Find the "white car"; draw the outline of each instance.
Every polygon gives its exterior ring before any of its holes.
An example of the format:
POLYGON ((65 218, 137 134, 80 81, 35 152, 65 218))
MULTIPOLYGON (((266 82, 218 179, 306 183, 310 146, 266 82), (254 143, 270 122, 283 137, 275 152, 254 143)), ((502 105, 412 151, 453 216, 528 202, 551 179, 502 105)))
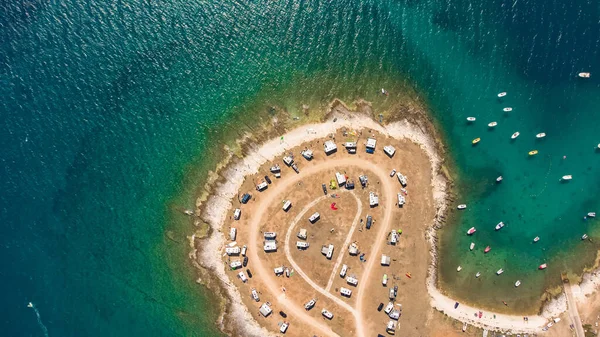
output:
POLYGON ((330 320, 333 318, 333 314, 327 310, 325 309, 323 309, 322 312, 321 312, 324 317, 330 320))
POLYGON ((396 173, 397 172, 396 169, 393 169, 390 174, 390 177, 394 177, 394 176, 396 173))
POLYGON ((392 302, 389 302, 386 307, 385 306, 384 312, 389 315, 392 310, 393 310, 394 306, 392 302))
POLYGON ((257 302, 261 301, 260 300, 257 290, 254 287, 251 292, 252 298, 257 302))
POLYGON ((307 311, 312 309, 315 305, 316 303, 316 299, 311 299, 310 301, 305 304, 305 306, 304 306, 307 311))

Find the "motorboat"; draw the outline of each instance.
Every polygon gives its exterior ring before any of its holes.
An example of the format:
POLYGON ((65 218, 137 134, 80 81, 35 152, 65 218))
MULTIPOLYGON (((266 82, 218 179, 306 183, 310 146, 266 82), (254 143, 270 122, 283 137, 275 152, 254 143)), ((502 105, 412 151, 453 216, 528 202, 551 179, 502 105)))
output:
POLYGON ((496 182, 500 182, 504 179, 502 178, 504 177, 500 176, 496 178, 496 182))
POLYGON ((501 92, 496 95, 500 98, 501 98, 506 96, 507 94, 507 92, 501 92))
POLYGON ((475 276, 477 278, 479 278, 481 274, 480 272, 477 272, 475 276))
POLYGON ((521 281, 519 280, 518 279, 515 283, 515 287, 519 287, 521 285, 521 281))
POLYGON ((476 231, 475 227, 471 227, 467 232, 467 235, 471 235, 476 232, 476 231))
POLYGON ((528 153, 530 157, 531 156, 538 154, 538 150, 533 150, 528 153))
POLYGON ((516 139, 520 134, 520 132, 516 132, 512 134, 511 139, 516 139))
POLYGON ((539 236, 536 236, 533 240, 534 243, 539 241, 540 240, 539 236))
POLYGON ((467 121, 469 122, 473 122, 477 120, 476 119, 475 117, 467 117, 467 121))
POLYGON ((481 138, 474 138, 476 139, 472 140, 472 144, 474 145, 480 142, 481 138))
POLYGON ((586 235, 585 233, 583 236, 582 234, 581 240, 586 240, 588 237, 587 233, 586 235))
POLYGON ((513 108, 511 107, 507 107, 503 108, 504 113, 505 112, 509 112, 513 110, 513 108))
POLYGON ((538 133, 537 135, 536 133, 536 138, 541 139, 539 138, 543 138, 547 135, 544 133, 538 133))
POLYGON ((488 125, 488 127, 492 128, 493 127, 497 126, 498 123, 494 121, 495 122, 490 122, 488 125))
POLYGON ((562 176, 561 180, 568 181, 568 180, 572 180, 572 175, 565 175, 563 176, 562 176))
POLYGON ((495 226, 495 230, 497 231, 504 227, 506 225, 502 222, 500 222, 495 226))
POLYGON ((472 251, 474 249, 475 245, 476 244, 472 242, 470 245, 470 250, 472 251))
POLYGON ((465 204, 461 204, 457 206, 457 209, 462 210, 467 208, 467 205, 465 204))
POLYGON ((462 269, 462 267, 460 266, 457 267, 457 272, 460 272, 462 269))
POLYGON ((491 248, 492 247, 488 246, 484 249, 484 253, 488 253, 491 249, 491 248))
POLYGON ((541 264, 538 268, 539 270, 543 270, 547 268, 547 264, 545 263, 543 264, 541 264))
POLYGON ((587 213, 588 218, 589 217, 593 217, 591 218, 596 217, 596 213, 594 212, 591 212, 587 213))
POLYGON ((389 95, 388 91, 383 88, 381 88, 381 92, 382 94, 387 96, 389 95))
POLYGON ((501 275, 504 271, 502 268, 500 269, 496 272, 497 275, 501 275))
POLYGON ((588 72, 580 72, 579 74, 578 72, 578 77, 583 78, 590 78, 591 74, 588 72))
POLYGON ((463 324, 462 331, 465 332, 466 331, 467 327, 468 326, 466 322, 463 324))

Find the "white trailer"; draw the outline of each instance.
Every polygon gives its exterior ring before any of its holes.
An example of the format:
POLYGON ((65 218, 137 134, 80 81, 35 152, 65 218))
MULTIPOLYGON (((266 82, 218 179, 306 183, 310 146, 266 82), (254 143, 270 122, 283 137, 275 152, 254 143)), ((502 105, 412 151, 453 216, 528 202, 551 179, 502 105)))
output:
POLYGON ((231 228, 230 231, 230 239, 231 241, 235 241, 237 233, 237 229, 235 228, 231 228))
POLYGON ((397 172, 397 177, 402 186, 405 187, 407 186, 407 177, 402 174, 403 173, 397 172))
POLYGON ((351 256, 355 256, 358 255, 359 251, 358 247, 356 243, 352 243, 349 247, 349 253, 351 256))
POLYGON ((398 234, 396 230, 392 230, 390 234, 390 244, 395 245, 398 241, 398 234))
POLYGON ((235 260, 237 261, 233 261, 230 263, 230 267, 233 271, 234 270, 238 268, 242 267, 242 263, 243 262, 235 260))
POLYGON ((253 299, 257 302, 261 301, 260 300, 257 290, 254 287, 251 291, 251 295, 253 299))
POLYGON ((328 252, 327 250, 326 258, 331 260, 334 250, 334 247, 331 243, 328 247, 328 252))
POLYGON ((378 205, 378 197, 374 192, 370 192, 369 195, 369 201, 370 207, 374 207, 378 205))
POLYGON ((240 278, 240 279, 244 284, 247 280, 247 278, 243 271, 242 271, 238 273, 238 278, 240 278))
POLYGON ((272 312, 272 310, 269 302, 266 302, 262 304, 259 310, 260 313, 265 317, 269 316, 272 312))
POLYGON ((353 286, 357 286, 358 282, 358 279, 354 278, 356 277, 349 276, 346 278, 346 282, 351 285, 353 286))
POLYGON ((346 149, 350 149, 354 148, 354 150, 357 146, 356 142, 346 142, 344 145, 344 146, 346 149))
POLYGON ((389 317, 392 319, 397 320, 400 318, 400 311, 398 310, 393 310, 393 311, 389 313, 389 317))
POLYGON ((311 160, 313 157, 313 152, 309 149, 307 149, 301 152, 301 153, 303 157, 307 160, 311 160))
POLYGON ((285 156, 283 159, 283 161, 287 166, 291 166, 292 165, 294 161, 293 162, 293 157, 289 156, 285 156))
POLYGON ((372 138, 368 138, 367 141, 366 145, 366 149, 367 153, 374 153, 376 146, 376 140, 372 138))
POLYGON ((405 203, 405 197, 400 193, 397 194, 398 200, 398 206, 400 207, 404 205, 405 203))
POLYGON ((297 241, 296 246, 299 249, 304 250, 308 248, 309 247, 309 243, 307 242, 301 241, 297 241))
POLYGON ((297 235, 298 238, 304 240, 308 239, 307 238, 307 230, 305 229, 300 229, 300 230, 297 235))
POLYGON ((389 315, 393 309, 394 307, 394 306, 393 302, 389 302, 386 307, 385 306, 384 312, 389 315))
POLYGON ((268 241, 264 243, 264 247, 263 247, 265 252, 273 252, 277 251, 277 246, 275 241, 268 241))
POLYGON ((343 296, 347 297, 351 297, 352 293, 352 291, 351 290, 344 287, 341 287, 340 290, 340 294, 343 296))
POLYGON ((256 186, 256 188, 258 191, 262 191, 266 189, 268 186, 267 182, 264 181, 262 182, 256 186))
POLYGON ((339 173, 339 172, 335 172, 337 173, 335 174, 338 185, 341 186, 345 184, 346 183, 346 179, 345 175, 339 173))
POLYGON ((340 277, 344 278, 346 275, 348 267, 346 264, 343 264, 342 268, 340 272, 340 277))
POLYGON ((237 208, 236 210, 235 208, 234 214, 233 216, 234 220, 239 220, 241 215, 241 209, 237 208))
POLYGON ((386 146, 384 146, 384 151, 390 158, 393 157, 396 151, 394 147, 390 145, 386 146))
POLYGON ((328 155, 337 151, 337 147, 335 143, 331 140, 329 140, 324 143, 324 151, 326 155, 328 155))
POLYGON ((274 268, 274 272, 276 276, 278 276, 284 273, 284 267, 282 266, 280 267, 278 267, 274 268))
POLYGON ((277 233, 275 232, 264 232, 264 236, 265 240, 275 240, 277 235, 277 233))
POLYGON ((391 261, 390 257, 382 254, 381 261, 381 265, 384 266, 388 266, 390 265, 390 261, 391 261))
POLYGON ((318 220, 320 219, 320 214, 317 212, 316 212, 310 216, 308 220, 310 221, 308 222, 314 223, 318 220))
POLYGON ((239 255, 240 253, 240 248, 238 247, 226 247, 225 250, 226 254, 230 256, 233 255, 239 255))
POLYGON ((288 209, 290 209, 292 205, 291 201, 287 200, 283 205, 283 210, 286 212, 290 210, 288 209))
POLYGON ((281 333, 285 333, 287 330, 289 326, 289 323, 287 322, 283 322, 280 327, 280 331, 281 333))
POLYGON ((396 322, 394 320, 390 320, 387 325, 386 327, 386 331, 387 333, 392 335, 395 334, 396 326, 396 322))

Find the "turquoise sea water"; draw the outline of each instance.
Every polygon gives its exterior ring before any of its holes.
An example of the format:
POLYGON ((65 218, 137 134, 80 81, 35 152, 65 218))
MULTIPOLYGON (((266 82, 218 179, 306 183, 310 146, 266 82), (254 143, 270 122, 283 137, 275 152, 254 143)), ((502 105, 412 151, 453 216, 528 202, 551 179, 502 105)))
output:
POLYGON ((187 259, 186 236, 194 229, 179 210, 191 207, 205 172, 220 157, 220 144, 243 133, 275 104, 297 115, 303 102, 315 107, 337 97, 348 100, 362 96, 374 102, 374 108, 386 108, 395 95, 405 95, 410 84, 428 104, 449 145, 460 176, 460 189, 469 207, 442 235, 441 285, 469 302, 501 297, 523 307, 531 305, 546 284, 556 283, 561 269, 579 270, 590 260, 573 258, 574 252, 591 259, 593 244, 577 240, 586 231, 594 238, 596 222, 582 220, 583 213, 600 208, 595 197, 599 187, 600 154, 593 149, 600 140, 595 126, 599 119, 598 45, 600 40, 597 3, 584 1, 491 1, 482 3, 463 1, 279 1, 275 2, 183 1, 76 2, 68 1, 1 2, 0 6, 0 114, 3 122, 0 185, 1 288, 5 290, 0 323, 7 336, 44 336, 44 331, 27 302, 34 302, 49 336, 217 335, 212 298, 194 283, 195 275, 187 259), (470 253, 464 230, 476 224, 478 252, 470 253), (489 274, 502 266, 506 271, 502 277, 473 282, 476 269, 489 274), (590 80, 579 80, 573 75, 582 70, 593 72, 590 80), (569 184, 558 184, 558 178, 566 173, 575 176, 569 184), (534 271, 543 259, 551 265, 545 273, 534 271), (380 86, 390 90, 392 99, 376 95, 380 86), (508 224, 499 234, 492 230, 498 220, 508 224), (489 243, 494 249, 485 258, 479 249, 489 243), (524 281, 517 294, 511 286, 518 277, 524 281), (479 117, 474 126, 465 125, 466 116, 479 117), (512 144, 508 137, 518 129, 522 136, 512 144), (541 152, 535 159, 525 155, 533 147, 541 152), (491 132, 485 125, 493 119, 500 124, 491 132), (499 173, 506 177, 500 186, 492 182, 499 173), (544 131, 549 137, 537 142, 533 136, 544 131), (470 140, 482 136, 482 143, 473 149, 470 140), (502 103, 495 96, 500 91, 509 91, 502 103), (507 104, 515 109, 507 115, 500 110, 507 104), (535 246, 529 242, 537 234, 543 239, 535 246), (465 268, 459 275, 454 271, 458 262, 465 268))

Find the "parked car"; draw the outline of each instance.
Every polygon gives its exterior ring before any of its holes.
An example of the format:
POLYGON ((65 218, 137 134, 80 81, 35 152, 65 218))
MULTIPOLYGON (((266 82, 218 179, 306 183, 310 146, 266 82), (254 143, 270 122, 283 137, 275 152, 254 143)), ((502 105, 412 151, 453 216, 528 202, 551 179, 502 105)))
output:
POLYGON ((368 215, 367 218, 366 225, 366 229, 370 229, 372 225, 372 216, 368 215))
POLYGON ((285 312, 281 311, 279 311, 279 313, 283 318, 287 318, 287 314, 285 312))
POLYGON ((244 257, 243 262, 243 267, 246 267, 248 263, 248 257, 246 257, 248 256, 244 257))
POLYGON ((384 304, 382 303, 380 303, 377 309, 378 313, 379 312, 383 309, 384 304))
POLYGON ((248 278, 252 278, 252 274, 250 270, 251 269, 246 269, 247 275, 248 273, 248 278))
POLYGON ((395 284, 393 290, 394 288, 394 295, 397 296, 398 286, 396 285, 395 284))
POLYGON ((264 178, 267 183, 270 184, 272 183, 271 179, 267 176, 269 175, 265 175, 264 178))
POLYGON ((322 188, 325 196, 326 194, 327 196, 327 189, 326 184, 322 184, 322 188))
POLYGON ((397 172, 396 169, 393 169, 390 174, 390 177, 394 177, 394 176, 396 173, 397 172))

